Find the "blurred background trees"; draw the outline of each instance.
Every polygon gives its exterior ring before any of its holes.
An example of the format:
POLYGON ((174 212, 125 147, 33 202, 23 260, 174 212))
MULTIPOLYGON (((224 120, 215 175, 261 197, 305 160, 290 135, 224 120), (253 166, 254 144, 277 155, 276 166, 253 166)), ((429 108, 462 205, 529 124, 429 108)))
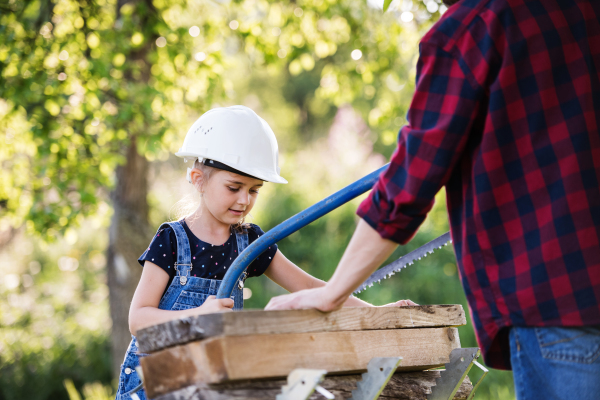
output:
MULTIPOLYGON (((0 5, 0 274, 0 399, 64 399, 83 393, 86 398, 103 398, 115 391, 115 377, 130 337, 127 324, 128 305, 142 270, 137 261, 161 221, 177 218, 198 200, 187 183, 181 159, 174 157, 190 124, 209 108, 244 103, 266 119, 278 135, 283 175, 290 185, 265 185, 252 219, 266 230, 385 163, 391 154, 412 96, 419 39, 445 9, 438 0, 395 0, 387 13, 381 13, 382 0, 310 0, 280 3, 270 0, 45 0, 31 1, 1 0, 0 5)), ((364 294, 363 298, 378 305, 406 297, 422 303, 466 303, 457 275, 453 252, 448 247, 364 294)), ((322 279, 329 279, 354 229, 359 198, 282 241, 279 246, 286 256, 310 273, 322 279)), ((414 240, 391 257, 396 258, 449 229, 442 192, 436 205, 414 240)), ((494 371, 485 380, 478 398, 508 398, 513 396, 510 374, 494 371)), ((252 294, 245 306, 259 308, 283 290, 263 277, 247 281, 252 294)), ((461 328, 462 346, 476 346, 471 325, 461 328)))

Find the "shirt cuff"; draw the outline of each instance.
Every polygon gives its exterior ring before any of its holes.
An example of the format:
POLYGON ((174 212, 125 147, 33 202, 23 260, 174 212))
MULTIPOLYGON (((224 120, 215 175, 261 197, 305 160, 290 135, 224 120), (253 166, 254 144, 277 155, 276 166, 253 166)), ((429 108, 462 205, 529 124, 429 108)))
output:
POLYGON ((401 214, 393 215, 393 218, 389 216, 389 207, 386 200, 380 198, 378 187, 380 183, 378 181, 373 188, 369 195, 360 205, 356 213, 361 218, 375 230, 377 231, 382 238, 391 240, 401 245, 408 243, 413 238, 424 218, 417 217, 417 218, 401 214))

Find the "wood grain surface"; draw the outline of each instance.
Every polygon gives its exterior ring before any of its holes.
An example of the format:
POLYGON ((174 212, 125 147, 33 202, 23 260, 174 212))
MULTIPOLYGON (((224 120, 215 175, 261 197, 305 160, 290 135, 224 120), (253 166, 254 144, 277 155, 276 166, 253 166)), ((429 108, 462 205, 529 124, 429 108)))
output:
POLYGON ((457 329, 452 327, 442 328, 398 329, 259 335, 215 337, 162 350, 141 359, 146 385, 147 394, 151 398, 197 383, 218 383, 234 380, 283 377, 296 368, 324 369, 331 373, 346 374, 364 371, 372 357, 403 357, 399 370, 423 370, 441 366, 449 361, 449 355, 452 350, 461 347, 457 329))
POLYGON ((350 331, 459 326, 466 324, 465 314, 461 305, 428 305, 423 306, 391 307, 367 307, 345 308, 329 313, 323 313, 316 310, 297 310, 275 311, 253 310, 203 315, 171 321, 139 330, 137 337, 140 351, 144 353, 152 353, 170 347, 215 336, 234 336, 294 333, 350 331))

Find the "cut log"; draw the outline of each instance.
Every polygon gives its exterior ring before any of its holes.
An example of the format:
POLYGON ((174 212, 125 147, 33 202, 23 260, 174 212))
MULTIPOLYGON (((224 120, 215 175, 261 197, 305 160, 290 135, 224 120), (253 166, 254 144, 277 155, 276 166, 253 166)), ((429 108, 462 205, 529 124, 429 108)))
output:
MULTIPOLYGON (((281 393, 281 387, 287 383, 285 379, 277 380, 264 380, 242 381, 211 385, 203 384, 192 385, 187 387, 155 398, 155 400, 258 400, 275 399, 276 395, 281 393)), ((435 385, 435 381, 440 375, 440 371, 402 372, 394 374, 378 399, 421 400, 426 400, 426 396, 431 393, 431 387, 435 385)), ((324 380, 320 385, 335 395, 336 400, 347 399, 351 397, 351 392, 356 389, 356 382, 362 380, 361 375, 346 375, 344 376, 326 376, 324 380)), ((454 400, 465 400, 474 388, 467 376, 455 395, 454 400)), ((309 398, 315 400, 324 398, 316 393, 309 398)))
POLYGON ((461 346, 456 327, 445 328, 402 329, 308 333, 236 336, 221 336, 166 349, 142 358, 141 363, 145 377, 147 395, 151 398, 197 383, 218 383, 234 380, 281 377, 286 376, 296 368, 324 369, 331 373, 351 373, 364 371, 372 357, 390 357, 399 356, 403 358, 399 370, 423 370, 441 366, 449 361, 449 355, 452 350, 461 346))
POLYGON ((465 314, 461 305, 433 305, 429 306, 344 308, 330 313, 323 313, 316 310, 299 310, 277 311, 250 310, 231 313, 210 314, 176 320, 142 329, 137 333, 139 348, 142 353, 151 353, 170 347, 215 336, 236 336, 293 333, 374 330, 408 328, 442 327, 461 326, 466 324, 465 314))

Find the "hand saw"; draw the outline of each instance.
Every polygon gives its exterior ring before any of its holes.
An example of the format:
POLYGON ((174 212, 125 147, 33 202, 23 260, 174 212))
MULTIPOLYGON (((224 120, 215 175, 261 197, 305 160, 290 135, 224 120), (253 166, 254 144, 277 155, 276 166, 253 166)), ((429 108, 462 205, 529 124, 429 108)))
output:
POLYGON ((435 249, 440 249, 448 244, 451 240, 450 232, 448 232, 416 249, 374 272, 371 276, 352 293, 357 294, 374 285, 373 283, 378 282, 384 279, 388 278, 408 265, 412 265, 415 260, 425 257, 429 254, 433 253, 435 249))

